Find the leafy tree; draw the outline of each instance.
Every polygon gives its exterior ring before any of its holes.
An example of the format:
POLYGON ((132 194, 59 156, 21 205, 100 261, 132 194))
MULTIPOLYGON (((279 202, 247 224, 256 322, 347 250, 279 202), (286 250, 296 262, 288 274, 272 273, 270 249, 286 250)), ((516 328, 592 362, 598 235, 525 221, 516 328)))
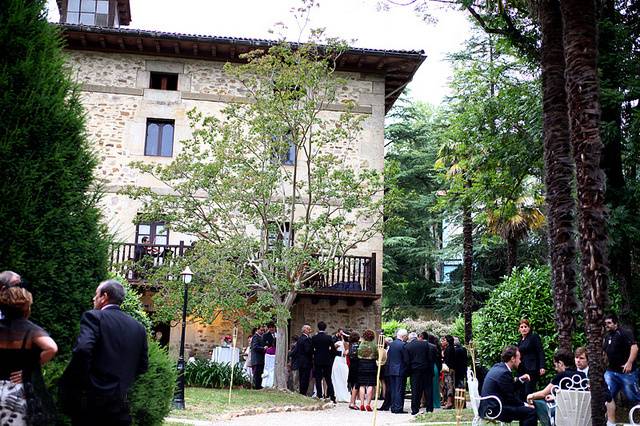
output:
POLYGON ((45 1, 7 0, 0 9, 0 111, 0 196, 4 203, 0 211, 0 269, 11 269, 21 274, 34 294, 33 320, 43 326, 59 344, 61 355, 69 352, 76 337, 81 313, 91 305, 92 295, 98 282, 106 277, 108 245, 104 227, 100 224, 101 214, 96 205, 99 198, 93 175, 96 162, 85 133, 83 112, 78 91, 65 66, 59 29, 46 21, 45 1))
POLYGON ((385 203, 384 276, 383 308, 385 317, 404 318, 418 315, 421 310, 434 303, 430 296, 436 277, 435 267, 441 242, 442 216, 432 212, 435 205, 440 182, 434 167, 437 156, 438 142, 437 116, 434 108, 422 103, 410 103, 404 98, 390 113, 390 124, 385 128, 389 147, 385 159, 385 175, 386 199, 385 203))
POLYGON ((129 188, 127 193, 144 202, 144 217, 167 222, 172 229, 199 237, 194 249, 149 279, 154 285, 163 284, 159 294, 166 312, 174 316, 181 306, 182 282, 165 277, 177 277, 181 268, 188 263, 196 274, 190 289, 191 313, 206 320, 222 313, 236 320, 248 317, 256 322, 275 316, 279 342, 276 351, 276 387, 286 388, 287 319, 297 295, 321 281, 325 272, 332 270, 348 251, 378 234, 382 220, 382 195, 381 174, 356 158, 356 145, 364 116, 350 112, 354 102, 344 98, 339 89, 347 82, 334 73, 335 61, 344 47, 331 41, 319 48, 321 32, 314 32, 311 42, 295 46, 282 42, 265 51, 247 54, 247 64, 226 66, 225 71, 243 85, 251 102, 227 105, 219 118, 192 112, 193 138, 182 142, 181 150, 171 163, 164 165, 134 164, 138 169, 153 176, 172 190, 169 194, 159 194, 147 188, 129 188), (282 165, 282 157, 291 151, 293 166, 282 165), (327 107, 339 103, 343 112, 329 112, 327 107))

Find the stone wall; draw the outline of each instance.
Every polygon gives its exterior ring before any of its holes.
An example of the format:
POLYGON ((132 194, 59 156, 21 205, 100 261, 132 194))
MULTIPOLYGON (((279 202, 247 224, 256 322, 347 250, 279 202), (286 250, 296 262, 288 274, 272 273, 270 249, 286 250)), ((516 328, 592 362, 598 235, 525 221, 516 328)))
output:
POLYGON ((364 329, 372 329, 377 332, 381 326, 380 322, 381 318, 380 304, 379 300, 367 305, 362 301, 359 300, 352 304, 348 303, 347 300, 336 300, 332 301, 327 299, 315 298, 311 296, 304 296, 294 305, 291 315, 291 325, 290 329, 291 335, 295 334, 299 335, 304 324, 308 324, 312 326, 314 332, 317 331, 317 322, 324 321, 327 325, 327 331, 333 333, 339 328, 347 329, 357 331, 361 336, 364 329))

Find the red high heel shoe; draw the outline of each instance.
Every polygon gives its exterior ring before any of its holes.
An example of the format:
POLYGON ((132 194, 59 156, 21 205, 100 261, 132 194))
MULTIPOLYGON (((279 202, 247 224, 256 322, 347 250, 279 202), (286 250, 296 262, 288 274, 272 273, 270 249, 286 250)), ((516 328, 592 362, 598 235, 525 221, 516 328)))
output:
POLYGON ((369 405, 366 406, 366 411, 370 412, 373 411, 372 407, 369 405))
POLYGON ((363 405, 360 406, 360 411, 365 411, 365 406, 363 405))

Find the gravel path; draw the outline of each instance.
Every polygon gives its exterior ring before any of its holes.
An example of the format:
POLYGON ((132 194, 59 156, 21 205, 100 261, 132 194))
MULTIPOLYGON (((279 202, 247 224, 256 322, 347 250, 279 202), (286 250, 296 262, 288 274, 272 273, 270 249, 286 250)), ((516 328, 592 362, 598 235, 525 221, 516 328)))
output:
MULTIPOLYGON (((349 409, 347 403, 338 403, 335 408, 316 411, 306 411, 273 413, 250 416, 243 416, 229 420, 213 422, 214 425, 229 426, 333 426, 342 426, 346 425, 353 426, 372 426, 373 412, 361 412, 349 409)), ((409 414, 393 414, 387 411, 379 411, 377 415, 377 425, 381 426, 392 425, 415 425, 412 421, 413 416, 409 414)), ((407 403, 406 410, 409 404, 407 403)))
MULTIPOLYGON (((373 412, 362 412, 349 409, 347 403, 339 403, 333 408, 315 411, 304 411, 269 413, 249 416, 242 416, 226 420, 217 420, 212 422, 181 420, 168 418, 164 420, 179 423, 201 426, 219 425, 224 426, 343 426, 372 426, 373 412)), ((377 426, 415 426, 411 414, 394 414, 387 411, 379 411, 377 415, 377 426)), ((405 401, 405 410, 409 410, 410 401, 405 401)))

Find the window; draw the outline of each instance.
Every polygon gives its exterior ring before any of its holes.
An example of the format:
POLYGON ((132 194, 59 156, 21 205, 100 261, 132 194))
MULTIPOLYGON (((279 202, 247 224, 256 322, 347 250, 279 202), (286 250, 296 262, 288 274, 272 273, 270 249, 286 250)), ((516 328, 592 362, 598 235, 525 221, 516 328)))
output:
POLYGON ((174 120, 169 120, 147 119, 147 126, 145 146, 145 156, 154 156, 171 157, 173 149, 174 127, 174 120))
POLYGON ((67 7, 67 23, 76 24, 102 26, 108 26, 109 4, 109 0, 68 0, 67 7))
POLYGON ((285 247, 289 246, 290 242, 293 237, 291 233, 290 223, 286 222, 282 223, 278 226, 278 224, 274 222, 270 222, 267 231, 268 247, 271 251, 278 246, 285 247))
POLYGON ((287 132, 282 138, 275 136, 273 138, 273 146, 272 148, 274 161, 279 161, 283 165, 294 165, 296 158, 296 149, 291 132, 287 132))
POLYGON ((177 90, 178 78, 177 74, 164 73, 156 72, 150 72, 150 89, 166 90, 170 90, 174 91, 177 90))
POLYGON ((169 231, 164 222, 143 222, 136 225, 136 244, 142 244, 142 239, 146 237, 151 244, 158 245, 168 245, 169 239, 169 231))

